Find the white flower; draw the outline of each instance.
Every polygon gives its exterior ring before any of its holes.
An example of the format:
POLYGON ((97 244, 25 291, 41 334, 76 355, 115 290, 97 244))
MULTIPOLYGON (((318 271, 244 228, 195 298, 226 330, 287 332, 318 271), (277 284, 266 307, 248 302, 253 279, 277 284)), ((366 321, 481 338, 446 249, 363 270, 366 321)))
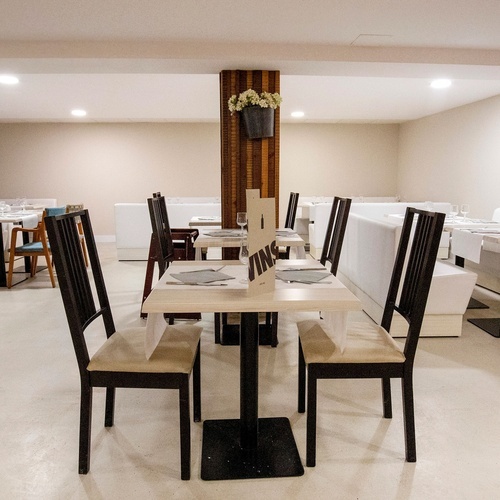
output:
POLYGON ((275 109, 279 107, 282 101, 281 96, 277 93, 262 92, 260 95, 252 89, 248 89, 237 96, 233 95, 228 101, 228 107, 232 115, 233 114, 248 106, 258 106, 264 108, 270 108, 275 109))

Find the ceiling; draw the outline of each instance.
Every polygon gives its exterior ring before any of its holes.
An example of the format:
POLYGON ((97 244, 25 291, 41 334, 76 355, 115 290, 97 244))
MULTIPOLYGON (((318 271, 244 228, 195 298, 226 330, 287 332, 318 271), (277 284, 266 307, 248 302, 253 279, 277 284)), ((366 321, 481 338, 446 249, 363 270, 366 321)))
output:
POLYGON ((0 74, 15 74, 21 79, 18 86, 0 85, 0 122, 75 121, 69 111, 83 107, 88 113, 83 122, 173 121, 178 122, 216 122, 219 118, 219 98, 218 75, 223 69, 268 69, 281 71, 281 120, 289 123, 292 110, 305 111, 302 121, 332 123, 338 122, 397 123, 418 118, 500 94, 500 1, 491 0, 355 0, 286 0, 282 2, 227 0, 133 0, 24 0, 20 2, 0 0, 0 74), (452 87, 442 90, 430 89, 431 79, 444 77, 453 79, 452 87))

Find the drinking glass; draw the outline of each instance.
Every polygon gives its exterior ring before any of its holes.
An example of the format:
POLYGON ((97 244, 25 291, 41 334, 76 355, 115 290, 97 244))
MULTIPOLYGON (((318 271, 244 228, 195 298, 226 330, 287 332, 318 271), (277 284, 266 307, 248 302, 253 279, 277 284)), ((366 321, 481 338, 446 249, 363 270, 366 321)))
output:
MULTIPOLYGON (((239 258, 240 262, 244 265, 247 273, 248 274, 249 255, 248 248, 248 242, 246 238, 242 238, 240 245, 239 258)), ((242 283, 247 283, 249 279, 245 278, 240 281, 242 283)))
POLYGON ((6 205, 5 201, 0 201, 0 215, 2 215, 3 216, 6 210, 6 205))
POLYGON ((457 215, 458 215, 459 211, 458 210, 458 205, 451 205, 451 208, 449 213, 452 219, 455 220, 457 215))
POLYGON ((247 220, 247 213, 245 212, 238 212, 237 215, 236 221, 240 228, 242 236, 244 233, 244 229, 243 231, 244 226, 246 226, 248 221, 247 220))
POLYGON ((469 204, 462 204, 460 208, 460 212, 461 212, 463 216, 463 220, 465 221, 466 220, 466 216, 470 211, 470 209, 469 204))

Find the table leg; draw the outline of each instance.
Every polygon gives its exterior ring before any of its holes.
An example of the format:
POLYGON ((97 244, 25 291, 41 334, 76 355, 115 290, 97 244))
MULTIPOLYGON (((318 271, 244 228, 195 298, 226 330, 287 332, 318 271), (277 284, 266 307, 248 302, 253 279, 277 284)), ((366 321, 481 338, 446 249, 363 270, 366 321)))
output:
POLYGON ((0 287, 6 287, 7 285, 6 277, 5 258, 4 248, 3 231, 2 223, 0 223, 0 239, 1 259, 2 259, 0 263, 0 287))
POLYGON ((258 313, 241 313, 240 370, 240 420, 208 420, 204 422, 203 431, 201 478, 205 480, 242 479, 298 476, 303 475, 304 471, 288 418, 258 418, 258 313))

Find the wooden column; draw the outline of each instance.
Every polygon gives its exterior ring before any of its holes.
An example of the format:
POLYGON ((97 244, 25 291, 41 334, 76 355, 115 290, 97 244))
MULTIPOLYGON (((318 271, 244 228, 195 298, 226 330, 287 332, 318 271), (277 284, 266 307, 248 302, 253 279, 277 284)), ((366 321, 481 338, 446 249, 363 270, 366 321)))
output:
MULTIPOLYGON (((262 139, 247 139, 242 120, 241 113, 235 113, 232 117, 227 104, 230 97, 251 88, 259 93, 266 91, 271 93, 280 92, 280 76, 279 71, 271 71, 257 70, 252 71, 236 70, 225 70, 220 73, 220 106, 221 128, 221 210, 223 228, 236 228, 236 213, 240 211, 246 211, 246 189, 260 189, 261 197, 276 198, 276 225, 279 219, 279 155, 280 133, 280 117, 279 108, 275 110, 274 137, 262 139)), ((238 250, 234 249, 224 249, 223 258, 237 258, 238 250)))

